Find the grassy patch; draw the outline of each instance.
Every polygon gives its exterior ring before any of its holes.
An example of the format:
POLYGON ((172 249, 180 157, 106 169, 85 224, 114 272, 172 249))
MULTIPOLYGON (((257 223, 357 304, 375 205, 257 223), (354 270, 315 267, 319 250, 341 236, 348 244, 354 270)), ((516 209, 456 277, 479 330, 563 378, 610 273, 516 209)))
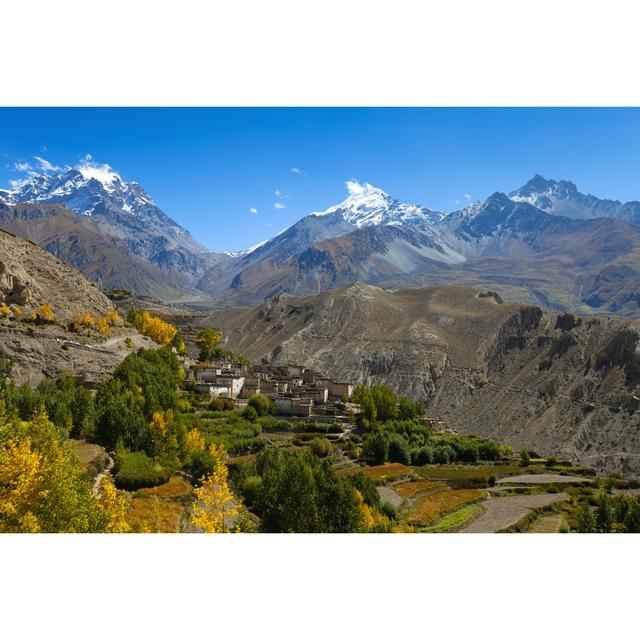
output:
POLYGON ((424 527, 430 526, 441 517, 463 506, 481 499, 485 496, 485 493, 476 489, 445 489, 445 490, 429 493, 419 497, 416 507, 412 511, 406 520, 408 524, 424 527))
POLYGON ((501 477, 526 473, 542 472, 544 467, 531 466, 526 468, 516 465, 482 465, 478 466, 466 465, 426 465, 415 469, 419 476, 426 479, 447 481, 451 486, 487 486, 490 476, 501 477))
POLYGON ((124 489, 134 490, 139 488, 159 485, 167 482, 171 474, 171 470, 157 463, 143 452, 139 451, 137 452, 125 451, 116 457, 116 471, 115 478, 117 486, 124 489))
POLYGON ((361 472, 375 482, 379 482, 386 481, 413 473, 411 468, 399 463, 389 463, 387 464, 370 467, 355 467, 349 470, 350 472, 357 471, 361 472))
POLYGON ((171 499, 166 499, 155 496, 149 496, 145 497, 133 497, 131 500, 131 508, 127 517, 127 521, 135 532, 168 533, 174 533, 178 531, 179 524, 182 512, 182 507, 171 499))
POLYGON ((174 474, 167 483, 151 488, 145 488, 141 489, 136 492, 136 497, 152 496, 163 497, 179 497, 187 495, 191 492, 192 488, 190 484, 180 476, 174 474))
POLYGON ((422 529, 423 532, 432 533, 452 531, 459 529, 468 522, 471 518, 476 516, 482 509, 479 504, 473 503, 465 506, 444 516, 432 526, 422 529))
POLYGON ((404 482, 396 484, 393 487, 394 491, 405 498, 410 498, 420 492, 430 490, 436 490, 445 488, 445 483, 441 481, 420 480, 418 481, 404 482))

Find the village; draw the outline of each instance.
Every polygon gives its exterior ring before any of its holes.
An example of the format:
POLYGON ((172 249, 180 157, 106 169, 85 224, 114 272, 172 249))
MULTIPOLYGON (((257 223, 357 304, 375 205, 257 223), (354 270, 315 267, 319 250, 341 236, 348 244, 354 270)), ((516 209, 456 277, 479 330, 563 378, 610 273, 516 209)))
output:
POLYGON ((315 420, 322 421, 329 417, 336 422, 347 422, 350 416, 359 412, 359 405, 351 402, 354 387, 352 383, 331 379, 310 368, 298 364, 276 365, 251 365, 235 362, 225 359, 215 359, 209 362, 200 362, 186 358, 183 363, 187 382, 192 382, 197 393, 233 400, 235 408, 244 408, 252 396, 260 393, 273 400, 275 405, 275 414, 293 419, 315 420))

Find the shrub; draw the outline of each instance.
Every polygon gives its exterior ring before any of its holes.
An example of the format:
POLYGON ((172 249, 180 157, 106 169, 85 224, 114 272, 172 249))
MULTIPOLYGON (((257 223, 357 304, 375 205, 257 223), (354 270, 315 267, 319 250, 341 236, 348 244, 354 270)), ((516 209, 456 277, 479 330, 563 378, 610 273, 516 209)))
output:
POLYGON ((263 394, 255 394, 248 400, 248 406, 253 407, 259 416, 266 416, 272 414, 274 409, 274 405, 273 401, 263 394))
POLYGON ((332 447, 331 443, 325 438, 314 438, 310 443, 311 452, 318 457, 327 457, 331 453, 332 447))
POLYGON ((241 484, 241 492, 246 503, 250 507, 255 504, 259 497, 260 491, 262 487, 262 478, 258 475, 250 475, 243 480, 241 484))
POLYGON ((487 481, 489 486, 491 487, 495 486, 496 482, 496 478, 495 474, 492 474, 489 476, 487 481))
POLYGON ((190 456, 186 469, 196 482, 203 476, 210 475, 215 469, 215 460, 208 450, 195 450, 190 456))
POLYGON ((253 406, 246 406, 241 413, 241 417, 251 422, 255 422, 258 418, 258 413, 253 406))
MULTIPOLYGON (((235 407, 233 400, 229 398, 213 398, 209 404, 209 409, 216 411, 229 411, 234 409, 235 407)), ((195 391, 195 382, 192 387, 195 391)))
POLYGON ((155 462, 143 452, 133 452, 119 447, 116 457, 115 465, 116 473, 115 478, 117 486, 124 489, 133 490, 144 487, 159 485, 167 481, 171 474, 171 470, 163 467, 159 464, 155 462))
POLYGON ((521 453, 520 460, 521 458, 521 465, 524 467, 528 467, 530 463, 531 457, 527 449, 523 449, 521 453))

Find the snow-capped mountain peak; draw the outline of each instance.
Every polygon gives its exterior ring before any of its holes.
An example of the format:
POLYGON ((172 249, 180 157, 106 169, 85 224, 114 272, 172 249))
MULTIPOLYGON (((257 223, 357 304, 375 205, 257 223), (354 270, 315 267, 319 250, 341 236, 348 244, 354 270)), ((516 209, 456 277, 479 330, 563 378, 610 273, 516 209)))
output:
POLYGON ((134 237, 147 232, 164 235, 172 241, 192 251, 199 252, 205 250, 193 240, 188 231, 166 215, 154 202, 138 182, 126 182, 110 165, 97 163, 89 156, 85 156, 75 168, 67 167, 61 170, 57 166, 55 171, 46 170, 36 173, 32 171, 26 180, 21 181, 8 190, 0 190, 0 201, 10 205, 27 204, 58 204, 80 215, 91 216, 94 222, 118 237, 134 237))
POLYGON ((318 217, 339 214, 343 220, 359 228, 364 226, 379 225, 412 225, 434 223, 442 219, 446 214, 423 206, 417 205, 404 204, 393 198, 383 190, 367 182, 361 183, 353 180, 346 183, 349 195, 344 201, 321 212, 315 212, 310 215, 318 217))

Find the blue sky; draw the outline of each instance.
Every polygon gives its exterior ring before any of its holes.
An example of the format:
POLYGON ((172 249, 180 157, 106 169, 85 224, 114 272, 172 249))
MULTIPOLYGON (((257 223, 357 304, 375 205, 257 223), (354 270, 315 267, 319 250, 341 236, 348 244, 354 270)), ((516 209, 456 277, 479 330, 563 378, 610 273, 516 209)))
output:
POLYGON ((521 185, 536 173, 549 178, 573 180, 582 192, 622 200, 640 200, 640 109, 482 108, 127 108, 1 108, 0 113, 0 187, 23 176, 15 167, 38 156, 56 165, 75 165, 88 153, 96 162, 109 164, 125 181, 138 180, 166 213, 192 232, 195 238, 213 250, 240 249, 266 239, 312 211, 322 210, 346 198, 345 180, 355 179, 372 183, 400 200, 448 211, 462 207, 470 199, 482 199, 497 190, 507 192, 521 185))

